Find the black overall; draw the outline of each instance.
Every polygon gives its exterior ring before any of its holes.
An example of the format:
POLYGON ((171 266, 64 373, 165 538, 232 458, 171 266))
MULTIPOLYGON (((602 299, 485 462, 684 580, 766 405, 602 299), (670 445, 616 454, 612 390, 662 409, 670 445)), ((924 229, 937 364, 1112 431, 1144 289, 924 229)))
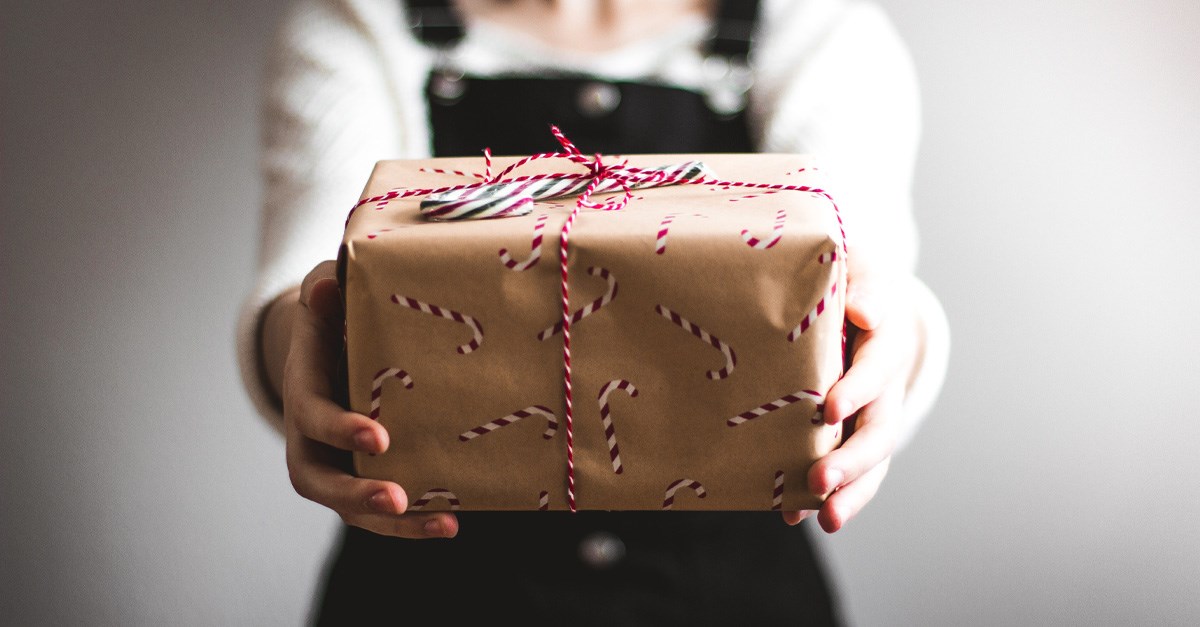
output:
MULTIPOLYGON (((691 625, 838 624, 837 611, 805 530, 786 526, 777 512, 579 512, 459 512, 460 532, 453 540, 396 540, 349 526, 330 571, 318 617, 318 624, 403 624, 422 618, 453 625, 489 621, 522 625, 691 625)), ((436 156, 478 155, 484 146, 503 156, 558 150, 547 126, 553 121, 586 153, 753 152, 743 113, 717 115, 703 95, 675 88, 633 83, 598 83, 587 77, 489 79, 435 75, 426 87, 436 156), (583 96, 601 94, 589 104, 583 96)), ((744 58, 750 44, 744 35, 755 18, 757 2, 722 1, 711 53, 744 58)), ((428 43, 450 43, 462 34, 456 20, 446 20, 445 2, 409 1, 411 13, 426 17, 416 33, 428 43)))

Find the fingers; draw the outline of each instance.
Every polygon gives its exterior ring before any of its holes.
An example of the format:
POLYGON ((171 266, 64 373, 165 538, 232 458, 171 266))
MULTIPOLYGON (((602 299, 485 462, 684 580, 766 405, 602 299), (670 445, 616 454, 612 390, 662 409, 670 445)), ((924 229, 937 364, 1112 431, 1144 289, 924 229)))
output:
POLYGON ((376 422, 361 414, 345 411, 332 400, 332 381, 338 338, 333 330, 315 320, 315 315, 303 311, 293 328, 293 337, 283 383, 284 410, 289 429, 297 429, 303 436, 343 450, 354 450, 371 453, 383 453, 389 444, 387 431, 376 422))
POLYGON ((456 515, 446 512, 432 512, 428 513, 412 513, 401 516, 391 516, 371 515, 343 520, 349 524, 363 528, 378 534, 412 539, 433 538, 453 538, 458 534, 459 526, 456 515))
POLYGON ((332 398, 332 385, 341 344, 341 303, 335 278, 336 263, 329 261, 318 265, 302 282, 299 298, 301 305, 293 325, 288 355, 284 370, 283 393, 289 478, 298 494, 337 512, 344 522, 381 534, 409 538, 453 537, 458 531, 457 517, 446 512, 408 513, 408 498, 404 490, 396 483, 355 477, 345 471, 348 450, 378 454, 386 451, 390 443, 386 428, 366 416, 342 409, 332 398))
POLYGON ((809 472, 809 486, 814 494, 826 495, 854 481, 891 456, 894 450, 902 409, 903 389, 897 385, 889 388, 876 400, 868 405, 860 412, 855 432, 842 446, 834 450, 813 464, 809 472))
POLYGON ((389 482, 357 478, 345 472, 338 460, 344 453, 309 439, 294 431, 288 434, 287 459, 289 474, 293 486, 300 495, 335 510, 341 515, 390 514, 401 514, 407 510, 408 502, 407 495, 399 485, 389 482))
POLYGON ((327 398, 331 397, 331 386, 339 354, 341 343, 340 329, 321 318, 306 307, 301 307, 293 324, 288 356, 285 366, 284 384, 327 398))
POLYGON ((916 359, 918 348, 915 317, 907 315, 892 315, 888 321, 871 331, 863 331, 856 341, 852 365, 843 377, 830 390, 825 399, 824 419, 827 424, 835 424, 848 418, 878 397, 883 389, 898 382, 906 383, 907 375, 916 359))
POLYGON ((297 493, 306 498, 336 511, 347 524, 364 528, 379 534, 409 538, 453 537, 458 531, 458 520, 453 514, 444 512, 406 513, 409 505, 407 495, 399 485, 389 482, 357 478, 343 472, 332 460, 334 450, 294 433, 290 438, 288 449, 289 476, 297 493))
POLYGON ((318 291, 317 286, 326 286, 332 285, 336 288, 336 262, 332 260, 327 260, 318 264, 306 275, 301 284, 300 301, 307 306, 312 307, 311 303, 315 293, 328 289, 323 287, 318 291))
POLYGON ((900 277, 889 264, 881 263, 862 251, 855 248, 848 257, 846 316, 851 323, 863 330, 873 330, 879 327, 895 308, 900 300, 900 277))
POLYGON ((841 529, 844 525, 861 511, 877 492, 888 470, 890 463, 890 456, 853 482, 839 489, 829 497, 818 512, 817 519, 823 530, 830 534, 841 529))
MULTIPOLYGON (((810 469, 808 477, 809 488, 814 494, 827 497, 818 514, 818 520, 824 530, 830 533, 835 532, 858 513, 875 494, 886 472, 896 441, 896 422, 902 407, 902 389, 892 389, 864 409, 859 417, 859 427, 847 442, 816 462, 810 469)), ((783 512, 784 522, 795 526, 816 512, 812 510, 783 512)))
POLYGON ((333 401, 311 395, 295 406, 289 417, 289 428, 295 430, 304 437, 341 450, 377 454, 385 452, 391 443, 386 429, 377 422, 361 414, 344 410, 333 401))
POLYGON ((814 510, 803 510, 799 511, 789 511, 783 512, 783 519, 788 525, 793 526, 798 524, 809 517, 814 513, 814 510))
POLYGON ((887 471, 895 445, 902 408, 903 388, 900 384, 894 384, 861 411, 857 430, 844 444, 816 462, 810 469, 808 477, 809 488, 814 494, 828 496, 818 513, 818 520, 824 530, 832 534, 856 515, 874 496, 887 471))

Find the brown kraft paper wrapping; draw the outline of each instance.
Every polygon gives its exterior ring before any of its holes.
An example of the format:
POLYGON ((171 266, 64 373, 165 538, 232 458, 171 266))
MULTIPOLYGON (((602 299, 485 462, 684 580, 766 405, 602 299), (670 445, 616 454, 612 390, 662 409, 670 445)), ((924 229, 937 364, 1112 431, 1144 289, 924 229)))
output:
MULTIPOLYGON (((753 190, 707 185, 678 185, 634 191, 634 199, 621 211, 582 210, 571 233, 569 265, 572 312, 605 297, 614 281, 615 295, 571 327, 576 491, 578 509, 623 510, 793 510, 816 508, 821 501, 806 488, 809 466, 840 443, 840 425, 813 424, 818 412, 810 399, 793 402, 731 427, 729 419, 806 389, 824 394, 840 376, 846 265, 836 215, 828 198, 806 192, 753 190), (731 370, 721 349, 659 311, 660 305, 728 345, 736 361, 731 370), (599 398, 607 383, 607 387, 608 423, 619 452, 621 473, 615 472, 599 398), (769 242, 780 210, 785 212, 781 239, 769 249, 750 247, 742 232, 769 242), (661 255, 659 233, 667 214, 674 213, 661 255), (807 315, 813 323, 793 341, 787 337, 807 315), (824 313, 810 316, 824 299, 824 313)), ((341 259, 346 315, 349 399, 352 410, 377 417, 390 434, 390 450, 377 456, 355 454, 356 471, 362 476, 396 481, 408 492, 411 509, 516 510, 567 509, 567 457, 561 333, 538 339, 561 318, 559 234, 575 199, 541 200, 527 216, 452 222, 430 222, 418 213, 419 197, 359 206, 347 225, 341 259), (539 259, 530 265, 531 241, 544 215, 539 259), (498 420, 505 425, 464 440, 461 436, 498 420), (558 425, 552 432, 538 405, 552 413, 558 425), (500 251, 507 250, 515 269, 504 264, 500 251)), ((792 155, 646 155, 629 157, 630 166, 651 167, 699 158, 724 181, 817 185, 805 157, 792 155)), ((379 162, 362 198, 399 188, 429 188, 461 184, 471 179, 421 169, 482 171, 481 158, 379 162)), ((542 160, 525 165, 515 175, 582 171, 564 160, 542 160)), ((516 160, 498 157, 496 171, 516 160)))

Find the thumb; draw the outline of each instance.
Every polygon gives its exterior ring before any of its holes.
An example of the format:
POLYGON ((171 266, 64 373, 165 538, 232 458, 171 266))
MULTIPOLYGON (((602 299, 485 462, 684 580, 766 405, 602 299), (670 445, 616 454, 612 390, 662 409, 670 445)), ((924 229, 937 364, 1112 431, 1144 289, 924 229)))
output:
POLYGON ((886 299, 881 292, 881 286, 878 279, 867 276, 848 282, 847 293, 846 317, 855 326, 864 330, 872 330, 878 327, 882 321, 887 307, 882 303, 886 299))
POLYGON ((879 327, 889 311, 892 311, 901 277, 898 273, 889 270, 887 266, 868 256, 852 251, 848 258, 846 316, 853 325, 864 330, 873 330, 879 327))
POLYGON ((336 277, 336 262, 329 260, 320 263, 305 277, 301 285, 300 302, 317 316, 323 319, 340 319, 342 315, 342 307, 341 298, 336 277))

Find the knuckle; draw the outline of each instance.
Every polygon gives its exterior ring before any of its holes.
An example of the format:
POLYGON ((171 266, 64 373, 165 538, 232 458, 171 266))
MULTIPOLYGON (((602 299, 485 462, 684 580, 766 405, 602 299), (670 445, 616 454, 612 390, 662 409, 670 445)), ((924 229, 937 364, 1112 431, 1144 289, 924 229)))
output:
POLYGON ((315 441, 325 444, 335 444, 334 433, 335 433, 334 418, 320 408, 309 402, 300 403, 295 407, 294 416, 297 428, 303 436, 315 441))
POLYGON ((297 399, 293 399, 293 402, 284 406, 285 420, 291 423, 302 436, 307 437, 311 437, 311 421, 305 403, 297 399))

